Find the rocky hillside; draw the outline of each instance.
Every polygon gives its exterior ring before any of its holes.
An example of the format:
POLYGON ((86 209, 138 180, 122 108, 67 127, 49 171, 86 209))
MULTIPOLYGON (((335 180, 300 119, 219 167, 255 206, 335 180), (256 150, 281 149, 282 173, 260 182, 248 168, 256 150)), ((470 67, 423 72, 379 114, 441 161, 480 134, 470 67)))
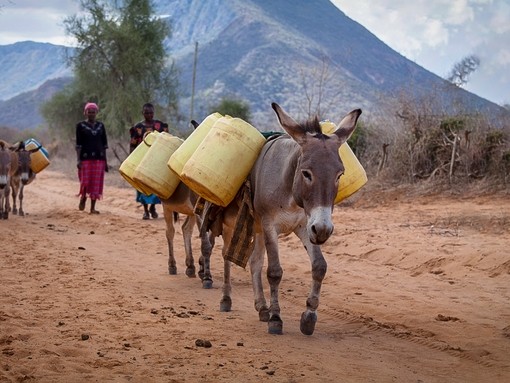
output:
MULTIPOLYGON (((466 91, 448 86, 442 79, 395 52, 362 26, 350 19, 327 0, 311 0, 297 2, 293 0, 155 0, 158 15, 168 19, 172 26, 173 34, 166 42, 169 55, 180 67, 181 99, 181 111, 186 117, 189 113, 195 44, 198 43, 198 54, 194 111, 196 120, 205 117, 211 105, 225 95, 249 101, 254 123, 261 124, 274 119, 269 104, 275 100, 296 115, 305 115, 307 106, 305 89, 316 97, 321 93, 325 101, 322 108, 326 115, 321 117, 334 119, 348 110, 358 107, 363 108, 366 116, 390 112, 388 102, 404 92, 417 96, 438 89, 445 108, 461 105, 471 109, 501 111, 501 107, 466 91), (317 83, 320 78, 328 78, 321 90, 312 90, 312 82, 317 83)), ((41 94, 39 87, 48 80, 69 75, 69 70, 64 65, 65 47, 25 42, 0 47, 0 62, 4 69, 0 76, 0 126, 13 124, 20 129, 32 127, 34 123, 43 123, 36 104, 22 113, 39 119, 27 122, 20 113, 14 122, 8 115, 8 109, 13 106, 8 100, 27 91, 36 93, 23 95, 42 103, 46 96, 41 94)))

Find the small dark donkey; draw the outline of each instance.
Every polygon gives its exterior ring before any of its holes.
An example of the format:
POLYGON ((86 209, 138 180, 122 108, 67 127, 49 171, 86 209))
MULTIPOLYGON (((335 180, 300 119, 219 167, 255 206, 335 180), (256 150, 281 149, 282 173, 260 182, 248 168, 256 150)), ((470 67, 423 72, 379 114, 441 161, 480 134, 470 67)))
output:
POLYGON ((40 150, 40 146, 31 150, 26 150, 23 142, 21 141, 15 145, 11 145, 0 139, 0 218, 7 219, 11 208, 9 198, 12 189, 12 202, 13 200, 12 210, 13 214, 24 215, 23 206, 23 190, 24 186, 32 182, 35 177, 35 173, 31 169, 31 159, 30 154, 40 150), (19 197, 19 210, 16 204, 19 197))
POLYGON ((10 209, 9 197, 10 195, 10 181, 14 171, 13 164, 16 161, 14 153, 9 149, 11 145, 4 141, 0 139, 0 219, 7 219, 10 209))
POLYGON ((34 149, 28 150, 25 149, 24 141, 20 141, 17 145, 13 147, 17 156, 17 164, 16 169, 11 179, 12 198, 13 202, 12 209, 13 214, 18 214, 21 216, 25 215, 23 208, 24 191, 24 187, 29 184, 35 179, 36 175, 31 168, 31 154, 36 152, 41 149, 41 145, 34 149), (17 199, 19 199, 19 210, 17 206, 17 199))

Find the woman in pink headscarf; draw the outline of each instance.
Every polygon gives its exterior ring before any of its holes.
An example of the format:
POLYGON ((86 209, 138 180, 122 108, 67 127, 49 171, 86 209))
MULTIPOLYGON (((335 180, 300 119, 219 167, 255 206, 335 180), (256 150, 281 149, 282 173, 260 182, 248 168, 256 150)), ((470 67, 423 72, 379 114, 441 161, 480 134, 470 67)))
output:
POLYGON ((85 210, 87 197, 90 197, 90 214, 100 214, 96 209, 96 201, 102 198, 105 171, 108 171, 106 152, 108 145, 106 132, 104 124, 96 119, 97 114, 99 110, 97 104, 89 102, 85 105, 84 110, 85 120, 77 123, 76 128, 76 144, 78 175, 80 183, 80 195, 79 210, 85 210))

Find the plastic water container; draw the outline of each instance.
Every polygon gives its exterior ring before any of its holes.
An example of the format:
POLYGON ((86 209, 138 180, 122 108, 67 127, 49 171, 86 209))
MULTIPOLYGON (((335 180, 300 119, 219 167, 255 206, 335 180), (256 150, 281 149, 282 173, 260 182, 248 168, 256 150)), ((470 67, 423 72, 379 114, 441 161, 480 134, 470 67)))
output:
POLYGON ((177 187, 180 181, 179 176, 167 166, 168 161, 171 156, 182 144, 184 140, 165 132, 161 132, 138 165, 133 175, 133 179, 145 189, 163 199, 169 198, 173 193, 177 187))
POLYGON ((171 156, 167 164, 170 168, 180 176, 183 168, 186 163, 203 140, 207 135, 217 120, 223 117, 220 113, 215 112, 206 117, 202 122, 188 137, 184 142, 171 156))
POLYGON ((119 172, 126 181, 137 190, 142 193, 147 195, 152 194, 149 190, 145 188, 133 179, 133 175, 137 167, 145 155, 160 133, 156 132, 151 132, 146 135, 143 140, 130 154, 123 162, 119 168, 119 172))
MULTIPOLYGON (((365 170, 347 143, 343 143, 339 149, 339 154, 345 169, 344 173, 341 177, 338 191, 334 203, 337 204, 350 196, 359 190, 363 186, 365 185, 368 180, 365 170)), ((326 134, 331 134, 336 130, 337 126, 330 121, 320 121, 322 132, 326 134)))
MULTIPOLYGON (((47 150, 41 147, 40 149, 30 154, 31 162, 31 166, 30 164, 31 169, 34 173, 38 173, 46 168, 50 163, 47 150)), ((37 148, 41 146, 39 142, 32 138, 25 141, 25 150, 32 150, 37 148)))
POLYGON ((225 207, 232 201, 252 168, 266 140, 260 132, 250 124, 239 118, 233 118, 226 116, 217 120, 212 128, 186 163, 181 173, 181 180, 193 191, 207 200, 217 205, 225 207))

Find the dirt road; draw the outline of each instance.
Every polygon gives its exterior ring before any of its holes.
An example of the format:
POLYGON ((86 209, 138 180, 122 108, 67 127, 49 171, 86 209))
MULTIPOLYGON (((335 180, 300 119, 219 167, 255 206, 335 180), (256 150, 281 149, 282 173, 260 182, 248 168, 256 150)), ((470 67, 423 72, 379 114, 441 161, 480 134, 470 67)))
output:
MULTIPOLYGON (((135 205, 133 189, 106 186, 104 199, 98 203, 99 216, 78 211, 77 181, 51 170, 45 170, 25 190, 25 217, 12 216, 0 222, 0 382, 402 382, 509 382, 510 374, 510 197, 465 199, 422 198, 413 202, 398 196, 381 204, 368 195, 352 204, 335 208, 335 232, 323 249, 328 262, 328 273, 324 282, 315 334, 306 337, 299 332, 299 317, 304 308, 311 277, 308 259, 296 237, 283 238, 280 243, 284 273, 281 292, 284 336, 270 336, 254 310, 249 271, 234 265, 233 312, 219 313, 221 293, 221 239, 213 255, 214 289, 202 290, 199 280, 185 277, 183 248, 179 227, 177 244, 179 275, 168 276, 164 219, 141 221, 141 209, 135 205), (197 347, 197 340, 209 341, 212 347, 197 347)), ((198 238, 194 238, 195 259, 199 254, 198 238)), ((108 178, 120 177, 116 172, 109 172, 108 178)))

